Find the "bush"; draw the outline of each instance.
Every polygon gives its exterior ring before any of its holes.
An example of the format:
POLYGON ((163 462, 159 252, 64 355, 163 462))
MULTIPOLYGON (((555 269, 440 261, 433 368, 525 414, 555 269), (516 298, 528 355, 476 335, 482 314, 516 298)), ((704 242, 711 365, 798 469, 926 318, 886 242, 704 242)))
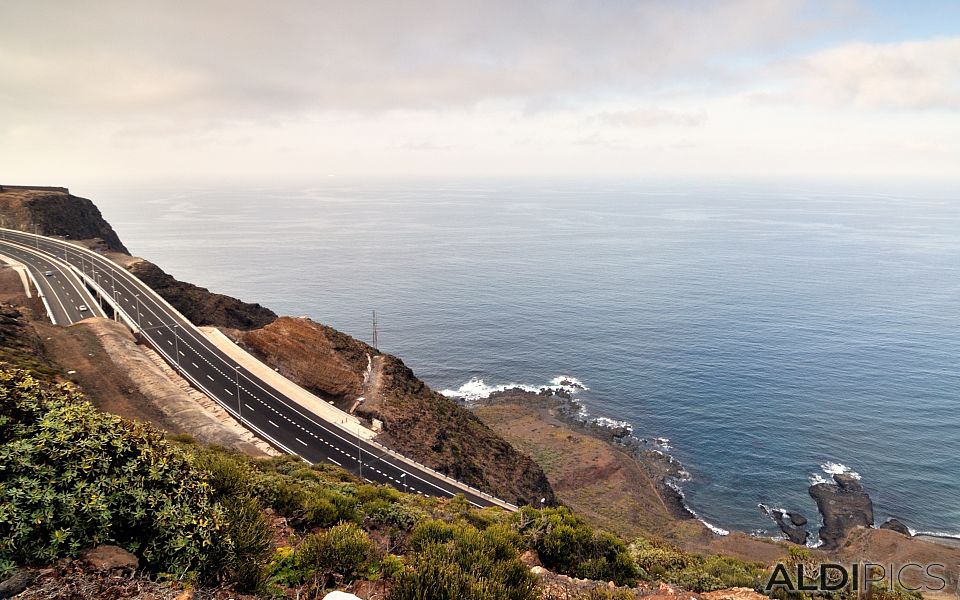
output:
POLYGON ((765 577, 765 570, 763 564, 743 561, 735 558, 718 555, 706 556, 684 552, 661 542, 642 539, 637 539, 632 546, 633 555, 639 568, 650 578, 666 581, 680 586, 686 590, 699 593, 732 587, 747 587, 757 589, 761 586, 765 577))
POLYGON ((301 584, 303 579, 302 574, 297 565, 295 552, 293 548, 289 546, 284 546, 276 549, 267 568, 268 576, 268 580, 270 584, 283 587, 291 587, 301 584))
POLYGON ((414 564, 399 575, 389 595, 390 600, 420 600, 427 598, 434 600, 491 600, 495 599, 532 600, 539 597, 536 579, 519 560, 517 552, 522 539, 507 527, 493 526, 481 532, 469 525, 446 529, 433 522, 422 529, 414 564), (446 542, 435 541, 430 538, 443 538, 455 532, 446 542))
POLYGON ((212 557, 218 555, 223 518, 222 509, 215 504, 206 477, 184 453, 162 439, 161 435, 150 427, 98 411, 69 386, 45 387, 23 370, 0 370, 0 562, 49 562, 58 557, 74 555, 88 546, 111 543, 138 554, 150 568, 177 574, 208 572, 212 557))
POLYGON ((527 546, 536 550, 544 566, 558 572, 576 577, 612 581, 620 585, 634 586, 640 573, 625 543, 614 535, 604 532, 596 532, 566 508, 552 508, 539 511, 530 507, 525 507, 512 516, 512 522, 523 536, 527 546))
POLYGON ((268 567, 273 546, 271 526, 261 511, 261 507, 258 501, 248 496, 241 496, 227 500, 224 504, 225 510, 225 525, 224 529, 226 550, 224 553, 223 576, 236 583, 240 591, 259 591, 266 585, 269 576, 268 567))
POLYGON ((365 531, 354 523, 343 523, 329 529, 307 536, 297 551, 297 564, 308 577, 313 577, 319 587, 325 587, 330 580, 336 578, 343 581, 352 581, 357 575, 368 567, 374 551, 374 546, 365 531))
POLYGON ((430 519, 419 522, 413 529, 408 543, 410 547, 411 551, 418 552, 425 550, 430 544, 443 544, 453 539, 457 529, 452 525, 436 519, 430 519))

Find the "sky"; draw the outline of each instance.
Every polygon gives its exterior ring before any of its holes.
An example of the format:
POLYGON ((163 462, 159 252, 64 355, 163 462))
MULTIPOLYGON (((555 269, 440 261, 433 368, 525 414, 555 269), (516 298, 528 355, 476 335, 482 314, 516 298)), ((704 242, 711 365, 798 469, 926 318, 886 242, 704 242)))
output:
POLYGON ((0 183, 63 184, 118 181, 270 181, 332 177, 550 177, 815 178, 960 180, 960 1, 651 0, 516 0, 448 1, 205 0, 150 2, 143 0, 1 0, 0 11, 0 183))

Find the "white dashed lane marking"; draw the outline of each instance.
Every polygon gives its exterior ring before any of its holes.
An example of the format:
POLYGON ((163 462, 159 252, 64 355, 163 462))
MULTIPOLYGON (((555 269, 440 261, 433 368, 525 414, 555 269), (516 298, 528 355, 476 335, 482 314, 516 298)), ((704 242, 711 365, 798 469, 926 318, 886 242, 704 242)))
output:
POLYGON ((275 427, 279 428, 279 425, 278 425, 271 420, 268 420, 269 423, 275 427))
POLYGON ((308 446, 308 444, 299 438, 295 437, 296 441, 297 441, 301 444, 305 446, 308 446))
POLYGON ((244 407, 245 406, 251 411, 255 412, 255 409, 248 404, 244 403, 244 407))

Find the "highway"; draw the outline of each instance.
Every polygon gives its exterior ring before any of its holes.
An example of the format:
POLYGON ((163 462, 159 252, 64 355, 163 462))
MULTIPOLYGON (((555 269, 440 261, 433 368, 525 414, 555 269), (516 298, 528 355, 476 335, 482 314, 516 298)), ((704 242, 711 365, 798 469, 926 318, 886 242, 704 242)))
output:
POLYGON ((104 316, 104 312, 91 294, 72 270, 61 262, 47 257, 39 250, 10 245, 6 245, 0 248, 0 253, 25 265, 31 272, 40 292, 45 299, 56 324, 61 325, 69 325, 92 316, 104 316))
POLYGON ((88 316, 104 314, 90 303, 77 301, 84 296, 77 275, 99 288, 106 299, 111 299, 128 325, 195 387, 218 403, 247 428, 279 449, 298 456, 310 463, 324 462, 337 465, 368 480, 391 485, 399 490, 431 497, 450 497, 461 493, 475 506, 500 506, 509 510, 516 509, 511 504, 454 481, 387 450, 311 413, 239 365, 219 349, 199 330, 144 283, 123 268, 97 253, 63 240, 0 228, 0 252, 26 264, 38 280, 50 283, 44 290, 51 305, 61 306, 67 324, 88 316), (90 311, 80 314, 75 308, 80 303, 86 303, 90 311), (47 271, 55 271, 49 278, 42 274, 47 271))

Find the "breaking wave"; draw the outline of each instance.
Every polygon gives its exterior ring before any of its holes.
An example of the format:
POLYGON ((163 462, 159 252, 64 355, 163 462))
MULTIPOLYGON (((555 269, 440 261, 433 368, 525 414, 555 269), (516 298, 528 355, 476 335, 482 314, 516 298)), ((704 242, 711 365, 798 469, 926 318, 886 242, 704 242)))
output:
POLYGON ((457 389, 444 389, 439 392, 448 397, 461 399, 468 402, 489 398, 492 394, 515 389, 533 393, 539 393, 545 391, 563 391, 572 395, 578 392, 590 390, 578 378, 563 375, 552 378, 549 384, 537 386, 526 384, 513 383, 494 385, 487 385, 482 378, 473 377, 457 389))
POLYGON ((680 486, 674 482, 668 480, 665 484, 675 491, 679 497, 685 510, 689 512, 693 517, 699 521, 715 534, 721 536, 725 536, 730 534, 730 531, 719 527, 705 520, 695 511, 690 507, 686 500, 685 494, 680 486))
POLYGON ((853 470, 849 467, 841 463, 831 461, 827 461, 819 465, 823 473, 812 473, 808 478, 811 484, 814 485, 824 483, 831 484, 835 483, 831 476, 839 474, 846 474, 858 480, 861 480, 861 475, 853 470), (831 477, 825 477, 824 474, 825 474, 831 477))

